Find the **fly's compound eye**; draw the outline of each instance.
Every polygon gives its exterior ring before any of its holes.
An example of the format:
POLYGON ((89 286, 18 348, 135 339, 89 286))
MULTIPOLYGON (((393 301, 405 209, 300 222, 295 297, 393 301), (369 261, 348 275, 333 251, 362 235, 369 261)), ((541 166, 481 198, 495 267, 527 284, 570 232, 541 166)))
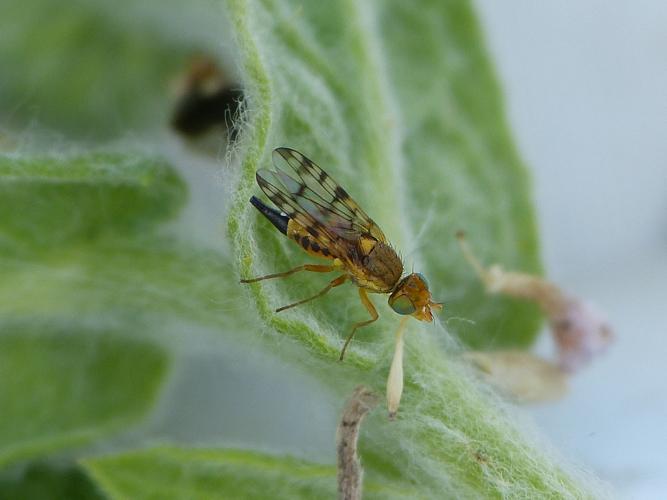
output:
POLYGON ((398 297, 389 297, 389 304, 392 309, 399 314, 404 315, 408 315, 413 314, 417 309, 407 295, 400 295, 398 297))

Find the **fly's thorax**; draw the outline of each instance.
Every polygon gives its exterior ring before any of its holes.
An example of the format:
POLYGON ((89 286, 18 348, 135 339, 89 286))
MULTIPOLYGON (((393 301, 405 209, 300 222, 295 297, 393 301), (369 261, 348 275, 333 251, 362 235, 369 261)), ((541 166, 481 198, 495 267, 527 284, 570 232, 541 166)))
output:
POLYGON ((363 278, 358 280, 360 285, 368 287, 377 292, 386 293, 390 292, 395 286, 402 274, 403 270, 403 265, 401 260, 392 247, 372 237, 362 236, 358 243, 358 251, 363 273, 363 278))
POLYGON ((431 307, 440 308, 440 304, 432 302, 431 295, 426 279, 419 273, 412 273, 398 282, 388 300, 389 305, 399 314, 404 315, 411 315, 420 320, 425 321, 432 321, 433 317, 431 311, 431 307))

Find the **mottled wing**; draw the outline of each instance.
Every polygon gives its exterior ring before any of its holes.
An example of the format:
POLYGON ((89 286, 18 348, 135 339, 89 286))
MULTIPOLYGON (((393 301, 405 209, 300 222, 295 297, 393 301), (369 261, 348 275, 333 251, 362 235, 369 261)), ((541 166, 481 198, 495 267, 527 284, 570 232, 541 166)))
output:
POLYGON ((276 207, 304 228, 321 248, 326 248, 334 258, 339 258, 345 261, 350 261, 349 245, 341 240, 298 203, 284 184, 284 180, 278 173, 264 169, 259 169, 256 174, 256 179, 259 186, 276 207))
POLYGON ((278 148, 273 151, 273 163, 277 170, 275 174, 280 180, 292 199, 307 213, 325 227, 332 233, 349 241, 357 241, 361 235, 369 235, 379 241, 386 242, 386 237, 375 223, 334 179, 313 162, 297 151, 289 148, 278 148), (296 174, 295 178, 290 173, 296 174))

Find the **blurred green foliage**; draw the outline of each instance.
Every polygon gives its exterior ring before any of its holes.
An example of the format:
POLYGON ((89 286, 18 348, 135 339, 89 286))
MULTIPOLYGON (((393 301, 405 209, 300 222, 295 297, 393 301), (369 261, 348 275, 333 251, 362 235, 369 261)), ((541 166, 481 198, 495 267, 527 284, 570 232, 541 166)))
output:
POLYGON ((150 27, 122 22, 124 13, 131 17, 132 5, 128 1, 115 4, 115 14, 98 1, 58 3, 47 0, 9 1, 0 3, 0 65, 7 70, 0 72, 0 106, 4 118, 13 128, 24 129, 36 123, 84 141, 94 141, 126 134, 135 130, 155 129, 167 113, 169 75, 176 76, 195 46, 189 47, 150 27))
MULTIPOLYGON (((115 430, 122 429, 145 414, 155 397, 157 388, 167 367, 166 355, 157 347, 142 341, 118 338, 117 333, 109 330, 95 331, 95 327, 85 328, 79 325, 54 325, 54 319, 32 317, 21 321, 1 323, 0 343, 0 466, 28 458, 40 457, 52 450, 84 443, 115 430)), ((132 332, 124 329, 125 336, 132 332)))
POLYGON ((34 246, 59 245, 66 243, 86 241, 113 234, 124 235, 146 231, 157 222, 168 219, 177 213, 185 201, 186 187, 167 162, 139 155, 133 156, 103 153, 91 153, 83 155, 0 155, 0 214, 8 214, 0 219, 0 233, 5 240, 34 246))
POLYGON ((64 466, 36 462, 19 471, 0 473, 0 498, 7 499, 33 500, 56 499, 79 500, 103 500, 107 497, 99 491, 97 487, 83 470, 77 466, 68 465, 64 466))

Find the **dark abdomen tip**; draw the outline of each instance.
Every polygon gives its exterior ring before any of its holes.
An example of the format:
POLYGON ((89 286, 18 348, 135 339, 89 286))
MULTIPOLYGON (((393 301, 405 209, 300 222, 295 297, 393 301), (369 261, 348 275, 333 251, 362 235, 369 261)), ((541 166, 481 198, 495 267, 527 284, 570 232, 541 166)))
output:
POLYGON ((260 212, 280 231, 284 234, 287 234, 287 228, 289 220, 288 216, 279 212, 279 211, 268 206, 256 197, 252 196, 249 202, 260 212))

